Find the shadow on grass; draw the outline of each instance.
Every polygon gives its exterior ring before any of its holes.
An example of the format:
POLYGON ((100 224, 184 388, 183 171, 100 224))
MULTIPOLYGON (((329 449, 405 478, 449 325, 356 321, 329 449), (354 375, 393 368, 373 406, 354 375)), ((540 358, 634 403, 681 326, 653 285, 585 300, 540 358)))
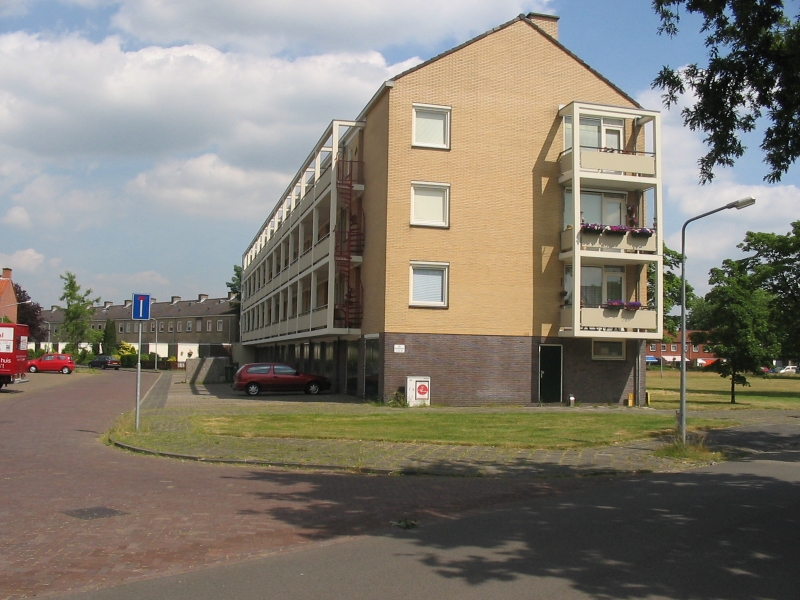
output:
MULTIPOLYGON (((308 473, 246 472, 240 478, 280 487, 255 495, 272 508, 252 511, 305 530, 308 539, 319 540, 341 535, 388 535, 404 542, 395 558, 415 561, 443 580, 456 580, 471 586, 536 578, 550 586, 558 582, 577 596, 623 599, 693 597, 729 600, 751 598, 796 598, 800 583, 800 546, 796 542, 800 480, 794 470, 782 471, 772 461, 725 464, 725 469, 634 478, 589 478, 589 469, 567 468, 564 475, 582 478, 545 481, 414 477, 354 477, 308 473), (482 515, 436 523, 435 518, 518 500, 514 506, 482 515), (410 532, 374 533, 374 528, 402 518, 418 521, 421 527, 410 532)), ((800 437, 779 431, 751 432, 751 440, 777 446, 800 437)), ((800 452, 783 455, 784 463, 800 461, 800 452)))

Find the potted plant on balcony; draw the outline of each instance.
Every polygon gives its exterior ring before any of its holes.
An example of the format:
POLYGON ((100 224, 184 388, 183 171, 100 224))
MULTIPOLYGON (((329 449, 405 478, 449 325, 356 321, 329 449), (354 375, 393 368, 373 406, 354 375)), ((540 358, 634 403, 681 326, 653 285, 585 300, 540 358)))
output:
POLYGON ((608 300, 605 307, 608 309, 619 310, 625 307, 625 303, 621 300, 608 300))
POLYGON ((625 310, 639 310, 642 306, 641 302, 637 301, 629 301, 631 302, 626 302, 624 306, 625 310))
POLYGON ((638 228, 630 228, 631 236, 648 238, 655 234, 655 229, 643 227, 638 228))
POLYGON ((606 226, 600 224, 581 223, 581 232, 586 233, 596 234, 600 234, 604 232, 606 226))

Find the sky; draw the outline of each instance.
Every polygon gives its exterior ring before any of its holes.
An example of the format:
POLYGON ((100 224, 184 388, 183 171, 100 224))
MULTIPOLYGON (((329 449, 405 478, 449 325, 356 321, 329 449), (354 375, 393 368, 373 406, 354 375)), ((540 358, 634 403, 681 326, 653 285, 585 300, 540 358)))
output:
MULTIPOLYGON (((559 41, 649 109, 662 109, 660 94, 650 84, 663 64, 676 68, 706 57, 698 20, 684 17, 677 38, 657 35, 658 21, 647 0, 309 0, 297 2, 249 0, 0 0, 0 265, 14 268, 13 279, 46 309, 60 300, 63 272, 74 271, 81 286, 116 304, 141 291, 164 301, 174 295, 189 299, 201 293, 224 297, 234 266, 330 120, 355 118, 382 82, 415 64, 517 16, 532 11, 559 15, 559 41)), ((662 115, 666 243, 679 250, 681 225, 686 219, 747 195, 757 197, 757 205, 742 211, 725 211, 689 227, 687 239, 688 279, 702 294, 707 290, 708 269, 743 254, 736 247, 748 230, 788 233, 791 222, 800 219, 800 169, 795 165, 779 185, 766 185, 758 135, 745 138, 750 149, 734 168, 719 170, 713 183, 699 186, 696 160, 705 152, 701 136, 681 126, 679 111, 673 108, 662 115)))

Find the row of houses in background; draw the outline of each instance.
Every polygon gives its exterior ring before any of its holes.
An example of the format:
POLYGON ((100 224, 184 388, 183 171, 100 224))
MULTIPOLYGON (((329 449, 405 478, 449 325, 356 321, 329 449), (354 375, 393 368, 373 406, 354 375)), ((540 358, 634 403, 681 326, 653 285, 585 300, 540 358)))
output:
MULTIPOLYGON (((680 332, 674 339, 670 339, 669 336, 665 336, 665 341, 652 341, 648 344, 646 361, 650 364, 656 364, 660 362, 680 364, 681 357, 680 338, 680 332)), ((707 345, 688 342, 686 345, 686 354, 687 364, 696 367, 707 367, 719 359, 709 350, 707 345)), ((687 339, 690 339, 691 334, 695 331, 687 331, 687 339)))
MULTIPOLYGON (((123 341, 138 349, 140 324, 142 328, 142 353, 156 353, 161 357, 174 357, 181 362, 190 356, 203 357, 232 356, 233 346, 239 340, 238 297, 232 293, 224 298, 210 298, 205 294, 199 294, 197 300, 186 301, 174 295, 169 302, 157 302, 155 298, 151 298, 151 319, 147 322, 132 320, 131 299, 116 305, 109 301, 95 308, 91 323, 91 330, 103 331, 109 319, 114 322, 117 343, 123 341)), ((62 351, 66 343, 61 335, 64 313, 60 307, 52 306, 50 310, 43 310, 42 315, 48 330, 48 339, 40 342, 39 346, 49 351, 62 351)))

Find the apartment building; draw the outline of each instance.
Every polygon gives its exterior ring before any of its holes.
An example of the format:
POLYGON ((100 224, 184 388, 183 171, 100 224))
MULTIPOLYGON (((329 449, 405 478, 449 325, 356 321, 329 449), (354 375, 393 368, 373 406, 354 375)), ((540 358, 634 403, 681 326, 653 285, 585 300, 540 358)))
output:
MULTIPOLYGON (((147 353, 156 353, 162 358, 174 357, 181 362, 190 357, 232 356, 232 345, 238 341, 239 330, 238 315, 238 297, 233 293, 224 298, 211 298, 206 294, 199 294, 197 300, 183 300, 178 296, 172 296, 169 302, 157 302, 156 298, 151 298, 150 320, 146 322, 132 320, 131 299, 118 304, 108 301, 94 309, 90 328, 98 332, 104 330, 109 319, 114 322, 117 342, 126 342, 138 349, 140 324, 142 328, 142 352, 147 353)), ((50 339, 40 341, 40 346, 53 351, 63 350, 67 343, 61 339, 60 328, 64 319, 64 312, 59 306, 52 306, 50 310, 42 310, 42 316, 47 325, 50 339)))
POLYGON ((427 401, 446 405, 564 402, 572 396, 579 402, 644 402, 645 341, 662 338, 662 267, 660 127, 659 112, 647 110, 558 42, 557 17, 531 13, 517 18, 386 81, 355 120, 331 122, 243 254, 242 342, 247 360, 279 360, 332 377, 338 391, 384 399, 405 390, 408 377, 429 378, 427 401))

